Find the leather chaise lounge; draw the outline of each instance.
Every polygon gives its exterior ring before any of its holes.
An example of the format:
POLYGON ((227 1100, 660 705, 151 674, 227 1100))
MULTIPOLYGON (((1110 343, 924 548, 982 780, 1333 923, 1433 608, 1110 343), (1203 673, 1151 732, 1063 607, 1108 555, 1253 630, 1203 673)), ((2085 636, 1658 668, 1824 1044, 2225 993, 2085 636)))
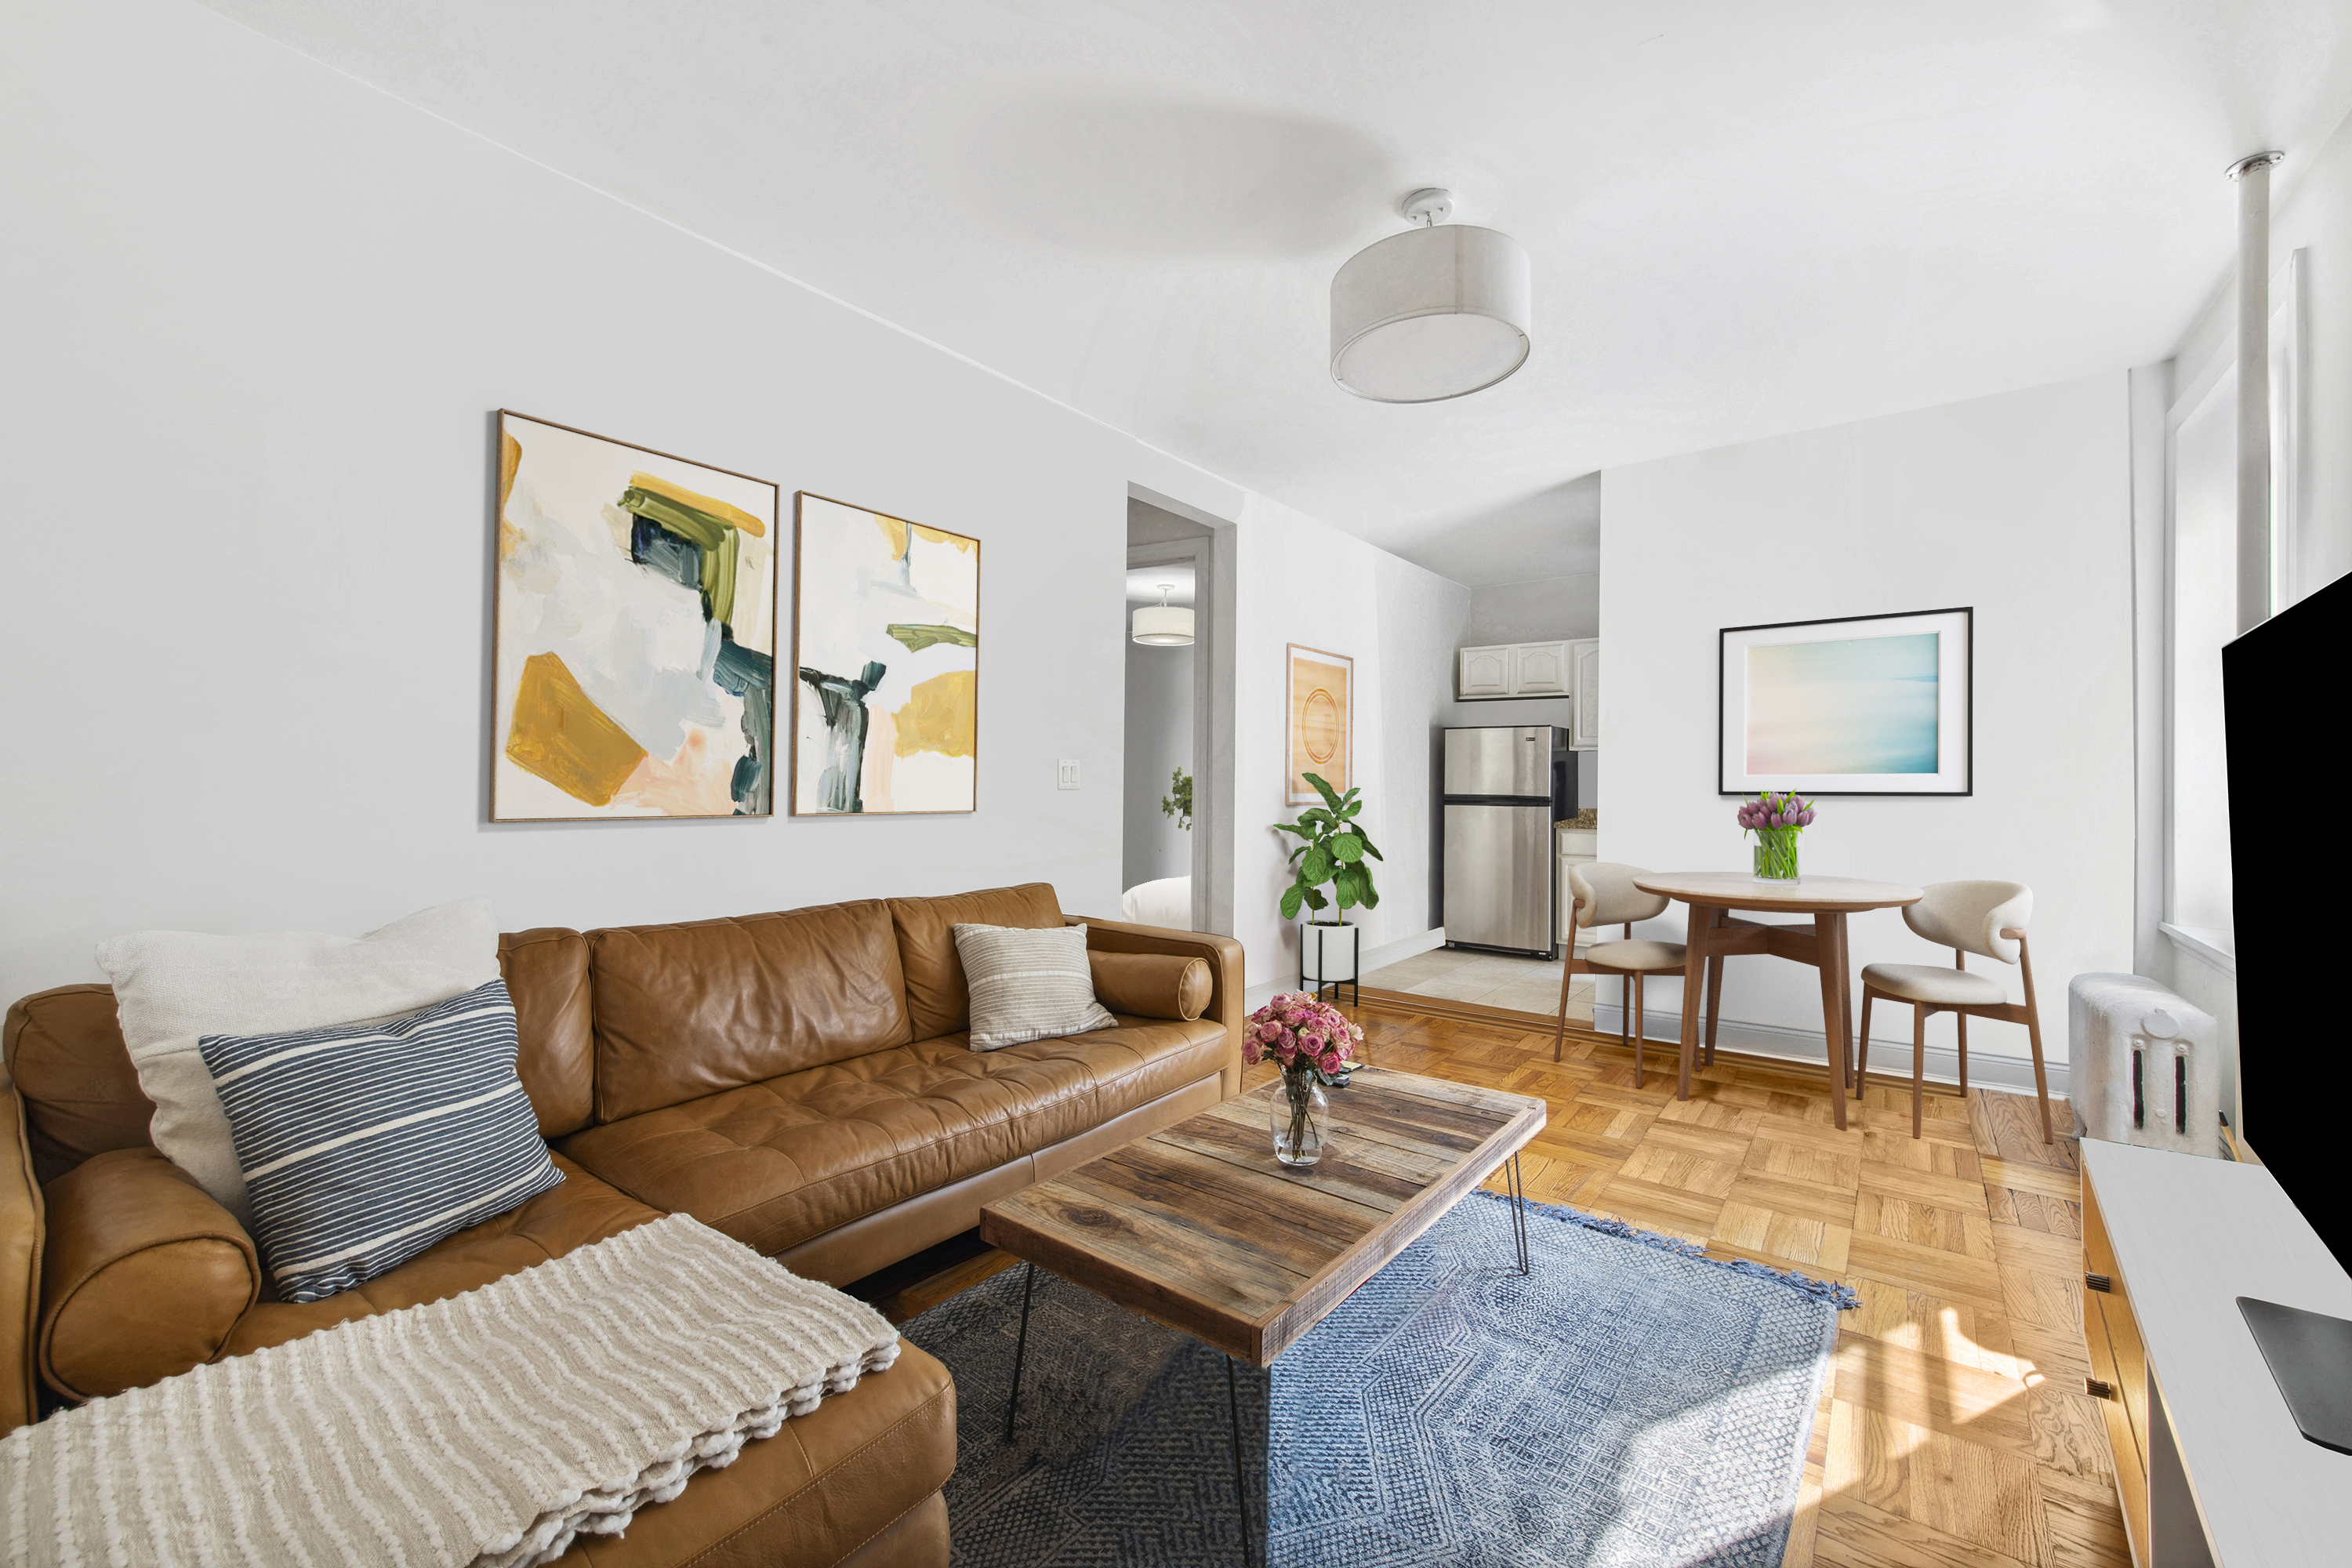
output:
MULTIPOLYGON (((0 1433, 37 1415, 38 1379, 68 1402, 112 1394, 352 1319, 457 1294, 671 1212, 686 1212, 811 1278, 845 1285, 974 1226, 982 1205, 1202 1110, 1240 1089, 1241 952, 1230 938, 1088 921, 1096 989, 1118 1027, 976 1054, 968 1048, 966 989, 950 928, 960 922, 1042 928, 1066 923, 1049 885, 947 897, 874 900, 677 925, 509 933, 499 955, 520 1022, 519 1074, 566 1181, 507 1215, 453 1237, 367 1285, 307 1306, 268 1300, 254 1243, 230 1215, 148 1142, 149 1116, 105 985, 68 985, 24 998, 7 1012, 4 1049, 13 1085, 0 1103, 0 1433)), ((639 1516, 623 1538, 582 1539, 562 1561, 569 1566, 945 1563, 944 1485, 955 1462, 954 1388, 939 1362, 910 1345, 898 1362, 639 1516)))

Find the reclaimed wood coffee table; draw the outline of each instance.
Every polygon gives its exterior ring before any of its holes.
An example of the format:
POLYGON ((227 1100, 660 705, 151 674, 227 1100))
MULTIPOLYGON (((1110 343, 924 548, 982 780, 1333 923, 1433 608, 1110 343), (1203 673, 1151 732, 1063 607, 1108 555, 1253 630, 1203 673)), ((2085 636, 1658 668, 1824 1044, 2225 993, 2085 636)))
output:
POLYGON ((1270 1084, 982 1208, 982 1238, 1028 1263, 1006 1432, 1015 1426, 1034 1268, 1040 1266, 1124 1309, 1184 1333, 1225 1354, 1236 1482, 1243 1502, 1243 1557, 1267 1536, 1266 1425, 1275 1361, 1453 1205, 1500 1169, 1507 1168, 1519 1273, 1529 1268, 1517 1152, 1545 1126, 1546 1106, 1538 1099, 1363 1066, 1348 1087, 1330 1090, 1329 1135, 1320 1162, 1304 1169, 1285 1168, 1273 1156, 1267 1102, 1281 1086, 1270 1084))

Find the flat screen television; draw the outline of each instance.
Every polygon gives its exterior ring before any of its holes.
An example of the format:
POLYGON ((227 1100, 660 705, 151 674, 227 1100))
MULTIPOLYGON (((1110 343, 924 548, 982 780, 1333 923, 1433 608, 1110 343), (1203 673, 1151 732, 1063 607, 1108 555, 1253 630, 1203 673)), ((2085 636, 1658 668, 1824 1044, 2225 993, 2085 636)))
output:
MULTIPOLYGON (((2352 1270, 2352 1225, 2347 1225, 2345 1127, 2339 1089, 2347 1023, 2329 1005, 2346 960, 2331 894, 2332 748, 2342 745, 2344 629, 2352 626, 2352 575, 2346 575, 2224 647, 2222 656, 2239 1031, 2239 1134, 2343 1266, 2352 1270)), ((2352 1455, 2352 1321, 2254 1298, 2236 1301, 2301 1432, 2315 1444, 2352 1455)))
POLYGON ((2347 1128, 2340 1090, 2348 1022, 2326 1003, 2351 965, 2332 893, 2331 850, 2337 846, 2336 764, 2324 760, 2333 747, 2347 745, 2342 676, 2352 620, 2352 576, 2347 574, 2227 645, 2222 653, 2238 1005, 2240 1133, 2347 1270, 2352 1268, 2352 1223, 2347 1223, 2347 1128))

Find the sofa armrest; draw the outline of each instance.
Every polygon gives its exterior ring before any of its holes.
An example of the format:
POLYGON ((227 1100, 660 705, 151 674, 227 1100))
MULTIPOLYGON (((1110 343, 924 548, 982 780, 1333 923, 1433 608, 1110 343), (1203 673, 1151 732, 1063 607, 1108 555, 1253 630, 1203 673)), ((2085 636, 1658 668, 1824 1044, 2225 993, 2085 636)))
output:
POLYGON ((1088 959, 1096 999, 1112 1012, 1134 1016, 1188 1022, 1201 1018, 1213 994, 1214 978, 1206 962, 1201 958, 1176 954, 1089 951, 1088 959))
POLYGON ((38 1412, 35 1356, 39 1310, 44 1208, 41 1191, 34 1174, 23 1101, 14 1086, 0 1088, 0 1436, 37 1419, 38 1412))
POLYGON ((110 1394, 183 1373, 218 1355, 237 1322, 259 1298, 262 1278, 256 1246, 236 1219, 194 1180, 152 1148, 111 1151, 94 1156, 50 1183, 41 1276, 43 1310, 38 1345, 39 1371, 54 1389, 77 1400, 110 1394))
POLYGON ((1163 953, 1203 960, 1212 974, 1212 995, 1201 1016, 1224 1026, 1227 1038, 1227 1058, 1223 1072, 1223 1093, 1229 1098, 1240 1092, 1242 1081, 1241 1027, 1246 1013, 1244 949, 1234 938, 1211 933, 1185 931, 1113 921, 1070 917, 1070 923, 1082 923, 1087 927, 1089 953, 1163 953))

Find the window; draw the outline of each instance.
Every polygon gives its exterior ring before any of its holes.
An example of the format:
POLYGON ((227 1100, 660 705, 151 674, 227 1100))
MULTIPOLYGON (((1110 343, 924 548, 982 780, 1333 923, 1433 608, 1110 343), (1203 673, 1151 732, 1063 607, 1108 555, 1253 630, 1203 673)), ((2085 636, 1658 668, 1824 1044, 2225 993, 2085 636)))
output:
MULTIPOLYGON (((2233 952, 2231 876, 2221 650, 2238 633, 2235 422, 2237 390, 2234 338, 2223 343, 2171 410, 2168 450, 2170 511, 2167 630, 2169 757, 2168 770, 2165 921, 2175 938, 2226 954, 2233 952)), ((2277 607, 2292 602, 2299 586, 2294 573, 2301 423, 2300 287, 2303 252, 2297 251, 2273 279, 2271 305, 2271 602, 2277 607)))

